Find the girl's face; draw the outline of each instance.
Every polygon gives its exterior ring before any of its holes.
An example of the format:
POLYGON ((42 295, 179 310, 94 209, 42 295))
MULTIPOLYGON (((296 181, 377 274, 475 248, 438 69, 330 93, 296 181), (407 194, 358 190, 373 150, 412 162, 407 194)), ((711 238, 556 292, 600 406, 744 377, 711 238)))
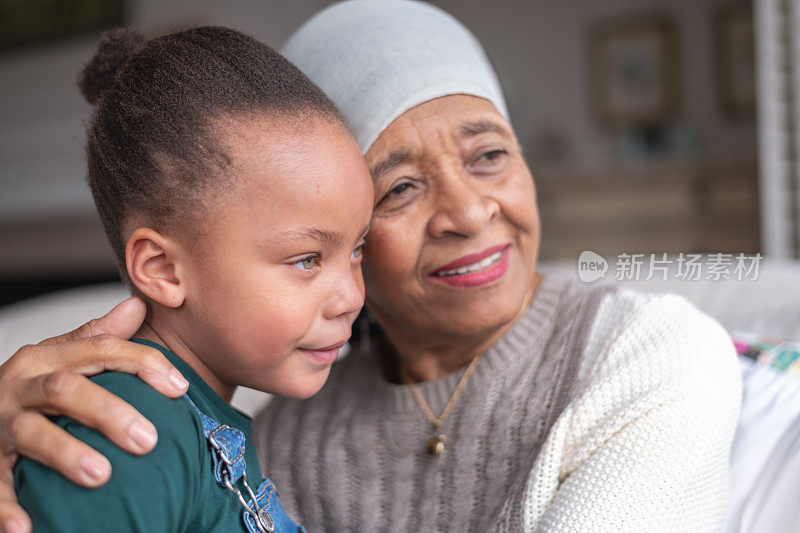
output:
POLYGON ((348 340, 353 322, 364 302, 364 285, 361 271, 362 249, 372 214, 373 191, 368 169, 354 141, 341 125, 318 119, 276 126, 273 119, 244 119, 228 137, 228 153, 231 157, 232 192, 222 195, 210 210, 202 243, 181 277, 187 281, 182 340, 224 384, 245 386, 290 397, 308 397, 322 388, 339 348, 348 340))
POLYGON ((365 155, 374 178, 375 210, 365 264, 368 305, 388 331, 422 349, 438 343, 467 342, 498 330, 515 318, 536 278, 534 271, 538 252, 540 229, 533 179, 510 125, 487 100, 470 96, 456 95, 434 99, 409 110, 389 125, 365 155))

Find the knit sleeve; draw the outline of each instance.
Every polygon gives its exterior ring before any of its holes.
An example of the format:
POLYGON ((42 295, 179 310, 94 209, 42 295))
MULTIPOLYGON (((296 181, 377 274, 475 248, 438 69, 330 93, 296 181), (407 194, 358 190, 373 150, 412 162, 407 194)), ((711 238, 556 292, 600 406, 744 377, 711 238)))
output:
POLYGON ((728 469, 729 451, 740 407, 741 379, 734 349, 725 330, 678 295, 645 296, 628 290, 607 295, 600 307, 585 349, 584 363, 579 372, 573 399, 554 425, 532 470, 527 487, 525 521, 527 531, 716 531, 722 527, 728 492, 728 469))

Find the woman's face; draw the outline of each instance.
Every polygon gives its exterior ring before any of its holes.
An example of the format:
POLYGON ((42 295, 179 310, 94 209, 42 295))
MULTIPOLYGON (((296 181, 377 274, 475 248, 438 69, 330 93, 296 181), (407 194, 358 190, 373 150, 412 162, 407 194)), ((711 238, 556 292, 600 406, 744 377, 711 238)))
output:
POLYGON ((367 305, 386 329, 420 346, 484 336, 506 325, 517 316, 533 280, 539 244, 540 227, 532 177, 510 125, 486 99, 457 94, 426 102, 404 113, 383 131, 366 155, 375 187, 375 213, 365 252, 364 269, 367 287, 367 305))

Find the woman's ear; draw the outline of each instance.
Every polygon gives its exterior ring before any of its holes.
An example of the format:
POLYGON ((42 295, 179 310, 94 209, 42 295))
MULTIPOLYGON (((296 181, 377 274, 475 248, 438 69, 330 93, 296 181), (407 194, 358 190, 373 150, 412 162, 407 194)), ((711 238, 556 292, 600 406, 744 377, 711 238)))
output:
POLYGON ((148 227, 138 227, 129 237, 126 246, 126 265, 128 274, 135 287, 143 294, 155 302, 170 308, 176 308, 183 304, 185 297, 185 285, 181 280, 180 247, 177 242, 148 227))

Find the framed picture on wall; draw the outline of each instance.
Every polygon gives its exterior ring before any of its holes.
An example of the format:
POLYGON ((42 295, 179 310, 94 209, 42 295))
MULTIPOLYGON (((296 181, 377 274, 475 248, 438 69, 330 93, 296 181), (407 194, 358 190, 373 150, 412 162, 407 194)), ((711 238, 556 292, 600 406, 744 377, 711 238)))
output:
POLYGON ((0 1, 0 53, 23 46, 34 45, 49 41, 88 34, 123 25, 125 18, 125 0, 32 0, 18 1, 0 1))
POLYGON ((677 30, 671 18, 664 14, 650 14, 602 22, 593 26, 589 33, 589 91, 594 113, 599 123, 605 127, 614 129, 664 124, 676 115, 680 102, 680 75, 677 30))
POLYGON ((714 57, 719 108, 722 114, 733 119, 751 119, 755 117, 755 60, 754 47, 753 4, 748 1, 736 1, 716 6, 713 13, 714 57))

